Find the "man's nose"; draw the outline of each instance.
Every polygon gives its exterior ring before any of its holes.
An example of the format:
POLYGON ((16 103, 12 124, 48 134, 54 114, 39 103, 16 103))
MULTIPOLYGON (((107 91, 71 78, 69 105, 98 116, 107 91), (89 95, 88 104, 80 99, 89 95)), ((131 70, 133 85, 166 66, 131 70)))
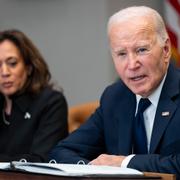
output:
POLYGON ((131 69, 135 69, 139 67, 139 61, 137 55, 133 53, 132 53, 128 55, 128 68, 131 69))

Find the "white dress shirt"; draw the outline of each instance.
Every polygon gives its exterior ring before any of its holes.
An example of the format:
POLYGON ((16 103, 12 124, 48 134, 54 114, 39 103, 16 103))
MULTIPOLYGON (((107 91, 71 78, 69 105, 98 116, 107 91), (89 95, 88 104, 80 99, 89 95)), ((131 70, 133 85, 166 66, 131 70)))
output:
MULTIPOLYGON (((143 113, 144 119, 145 128, 147 137, 147 148, 149 152, 151 137, 154 122, 156 111, 158 104, 161 92, 166 76, 165 74, 165 76, 158 87, 157 88, 149 97, 146 97, 150 100, 151 104, 143 113)), ((128 156, 122 161, 121 167, 127 167, 127 166, 129 162, 135 154, 132 154, 128 156)), ((136 95, 136 111, 135 115, 137 113, 137 109, 138 105, 139 102, 142 97, 140 95, 136 95)))

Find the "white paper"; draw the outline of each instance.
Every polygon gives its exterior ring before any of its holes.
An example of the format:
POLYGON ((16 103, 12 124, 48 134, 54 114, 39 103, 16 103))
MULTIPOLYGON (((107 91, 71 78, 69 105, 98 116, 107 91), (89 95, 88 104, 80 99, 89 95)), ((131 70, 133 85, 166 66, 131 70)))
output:
POLYGON ((6 169, 10 168, 10 163, 8 162, 0 162, 0 169, 6 169))
POLYGON ((70 176, 76 176, 95 175, 143 175, 143 173, 137 170, 129 168, 116 167, 110 166, 103 166, 89 165, 85 165, 67 164, 63 164, 37 163, 29 163, 17 162, 13 162, 13 164, 16 169, 23 170, 30 172, 36 173, 47 174, 55 175, 70 176))

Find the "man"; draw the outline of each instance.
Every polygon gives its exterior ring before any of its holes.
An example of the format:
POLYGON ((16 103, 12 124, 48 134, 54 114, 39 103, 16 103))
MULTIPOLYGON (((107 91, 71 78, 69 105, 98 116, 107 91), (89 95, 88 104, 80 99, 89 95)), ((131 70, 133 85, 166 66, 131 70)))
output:
MULTIPOLYGON (((137 169, 143 171, 163 172, 180 174, 180 156, 177 155, 180 151, 180 73, 170 64, 171 50, 170 40, 161 17, 154 9, 143 6, 131 7, 121 10, 110 18, 108 26, 108 35, 110 43, 111 51, 114 63, 121 80, 106 88, 101 98, 100 106, 87 122, 63 141, 58 144, 51 153, 51 157, 62 163, 76 163, 81 160, 87 163, 98 165, 102 165, 123 166, 137 169), (136 148, 136 131, 136 118, 139 113, 138 105, 141 98, 148 98, 150 104, 143 113, 143 120, 146 138, 140 142, 136 148), (145 150, 141 151, 135 150, 145 142, 145 150)), ((137 134, 140 131, 138 128, 137 134)), ((140 138, 144 137, 142 134, 140 138)))

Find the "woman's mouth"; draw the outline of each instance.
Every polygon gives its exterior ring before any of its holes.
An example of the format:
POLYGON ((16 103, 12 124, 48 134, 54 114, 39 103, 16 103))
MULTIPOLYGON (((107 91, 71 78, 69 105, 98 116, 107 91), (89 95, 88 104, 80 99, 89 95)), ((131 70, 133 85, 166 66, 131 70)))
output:
POLYGON ((13 83, 11 82, 5 82, 2 84, 3 88, 8 88, 12 87, 13 83))

